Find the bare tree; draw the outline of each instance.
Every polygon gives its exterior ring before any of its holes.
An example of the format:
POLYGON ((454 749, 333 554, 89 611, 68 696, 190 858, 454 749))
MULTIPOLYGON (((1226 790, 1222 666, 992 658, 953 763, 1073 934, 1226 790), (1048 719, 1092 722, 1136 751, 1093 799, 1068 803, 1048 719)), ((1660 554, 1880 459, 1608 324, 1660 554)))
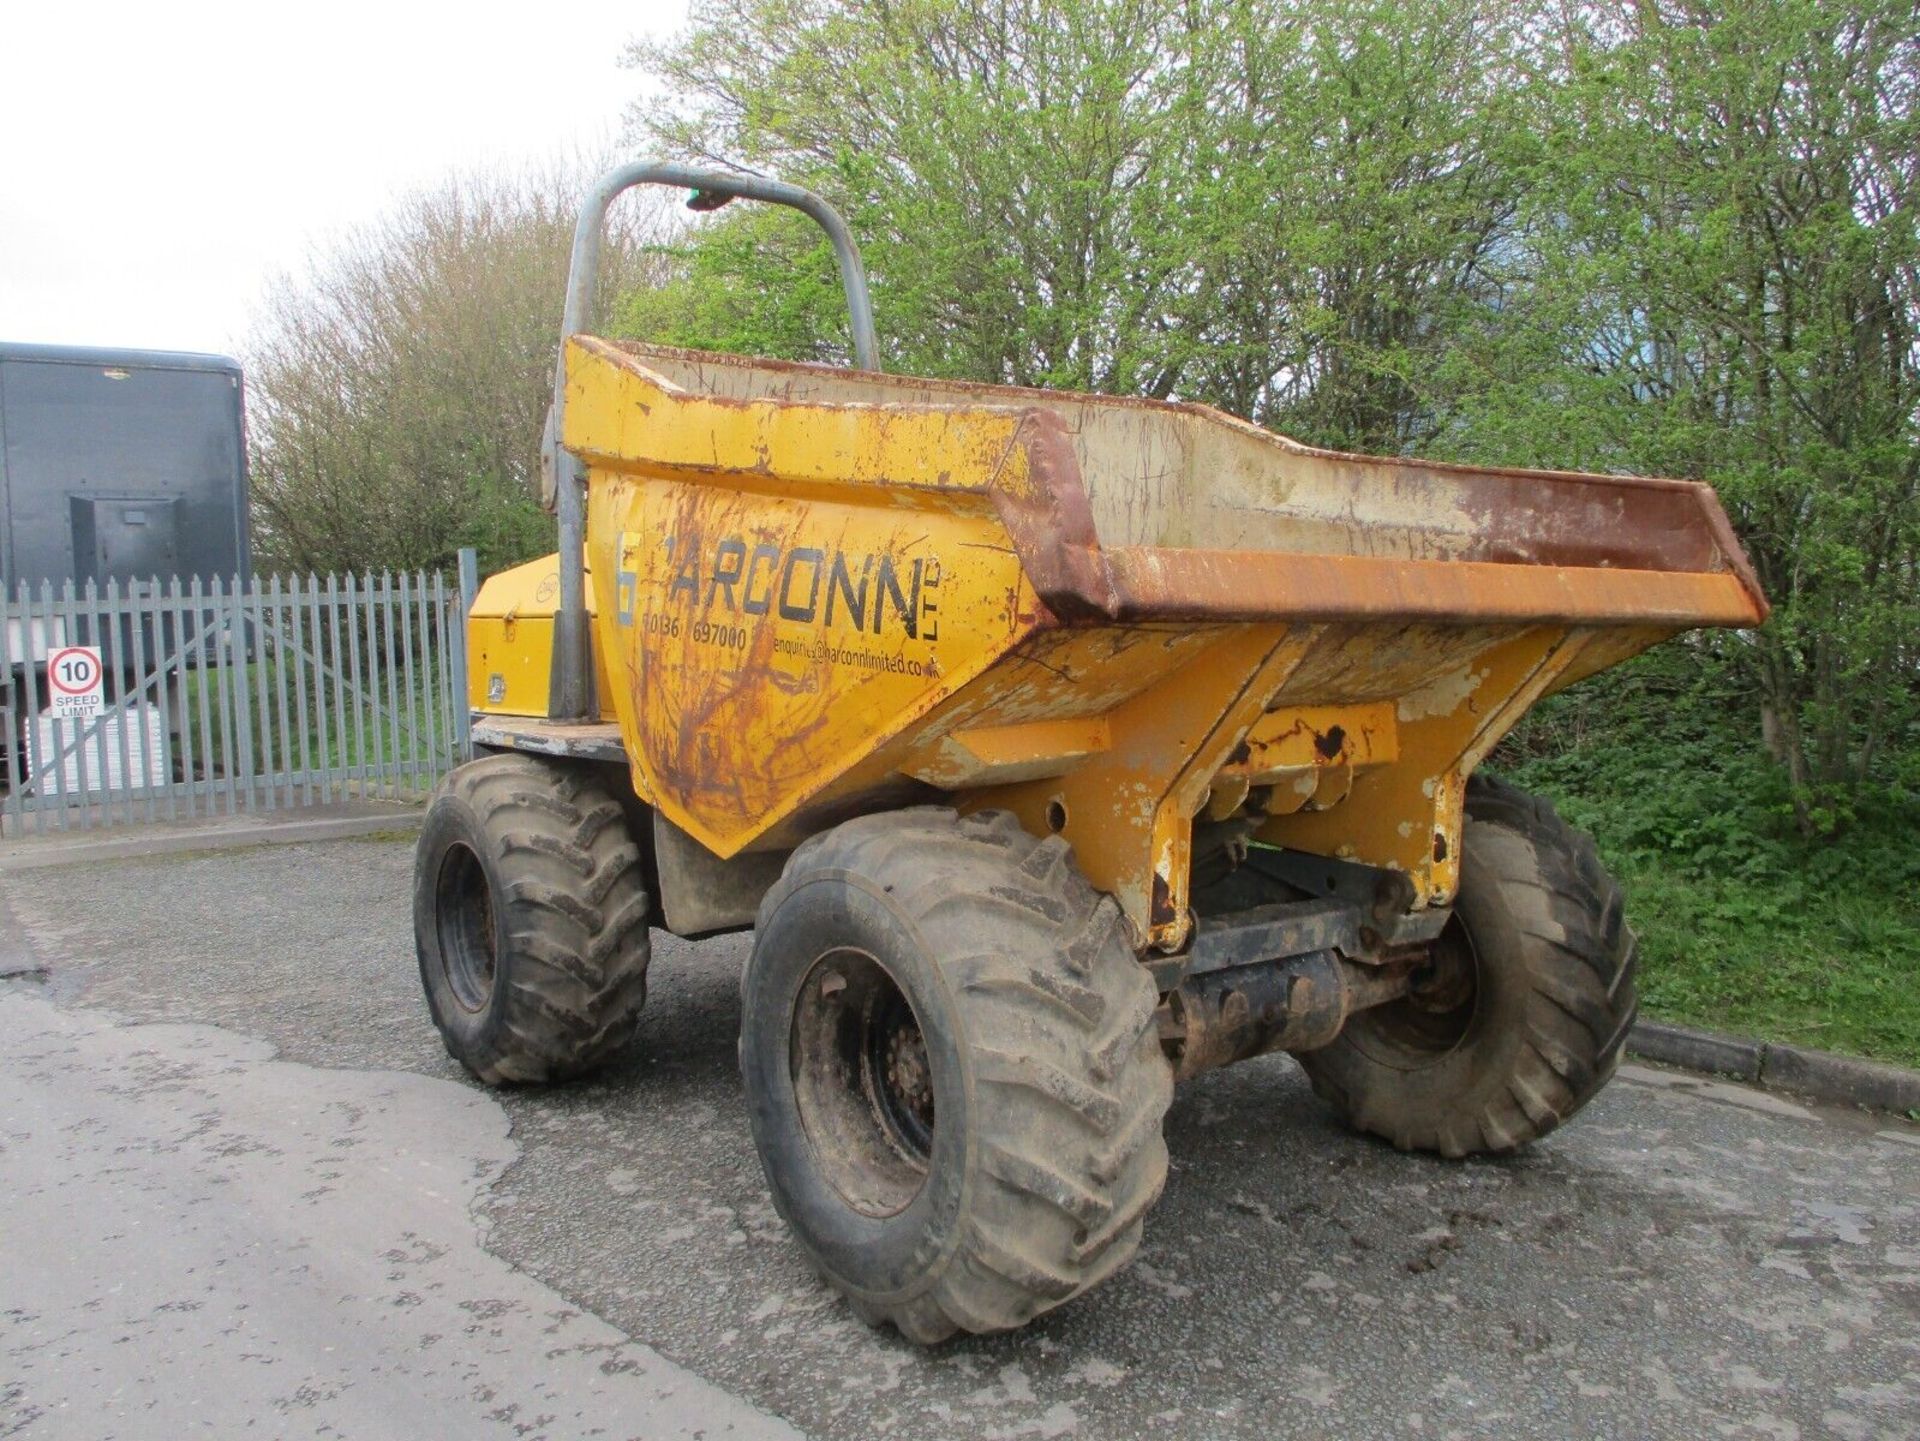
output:
MULTIPOLYGON (((575 211, 596 167, 570 164, 519 177, 464 175, 402 201, 392 212, 315 257, 305 277, 282 276, 272 287, 248 352, 255 542, 262 564, 309 572, 443 565, 464 544, 478 547, 485 567, 509 564, 551 548, 551 529, 537 505, 538 440, 550 390, 575 211)), ((621 206, 608 238, 601 294, 616 298, 655 284, 662 259, 649 241, 664 223, 662 208, 630 201, 621 206)))

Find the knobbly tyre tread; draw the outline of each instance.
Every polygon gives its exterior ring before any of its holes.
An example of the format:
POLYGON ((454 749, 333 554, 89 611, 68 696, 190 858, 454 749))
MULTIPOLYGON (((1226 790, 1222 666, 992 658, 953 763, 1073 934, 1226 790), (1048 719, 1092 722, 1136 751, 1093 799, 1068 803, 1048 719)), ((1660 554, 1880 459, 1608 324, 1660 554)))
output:
MULTIPOLYGON (((1160 1126, 1172 1098, 1172 1073, 1154 1026, 1157 991, 1127 942, 1118 906, 1083 879, 1063 838, 1035 839, 1006 811, 968 814, 928 807, 862 817, 808 840, 790 858, 782 885, 819 873, 857 874, 890 894, 950 983, 975 1080, 974 1136, 978 1163, 956 1246, 917 1294, 890 1306, 863 1299, 820 1269, 868 1324, 892 1323, 910 1340, 931 1345, 961 1331, 980 1333, 1014 1329, 1089 1289, 1124 1266, 1139 1248, 1144 1216, 1165 1185, 1169 1161, 1160 1126)), ((762 929, 783 888, 777 886, 760 909, 762 929)), ((751 1005, 753 960, 741 981, 751 1005)))
POLYGON ((1623 893, 1606 870, 1591 839, 1565 822, 1549 802, 1495 777, 1475 775, 1467 787, 1463 886, 1498 887, 1518 928, 1520 943, 1509 957, 1482 958, 1482 965, 1515 965, 1526 990, 1515 1037, 1467 1037, 1485 1050, 1489 1064, 1464 1085, 1410 1085, 1359 1051, 1345 1034, 1330 1047, 1298 1056, 1319 1095, 1354 1128, 1382 1136, 1401 1149, 1435 1151, 1447 1156, 1512 1152, 1551 1132, 1585 1106, 1615 1073, 1636 1013, 1636 939, 1625 921, 1623 893))
POLYGON ((495 880, 501 944, 487 1023, 480 1028, 450 1024, 429 973, 431 886, 416 880, 416 933, 430 1004, 449 1053, 487 1084, 549 1082, 573 1078, 594 1068, 633 1037, 645 999, 650 949, 650 903, 641 853, 630 836, 622 806, 592 769, 506 752, 458 766, 443 781, 430 805, 423 854, 439 807, 449 806, 461 840, 484 855, 495 880))

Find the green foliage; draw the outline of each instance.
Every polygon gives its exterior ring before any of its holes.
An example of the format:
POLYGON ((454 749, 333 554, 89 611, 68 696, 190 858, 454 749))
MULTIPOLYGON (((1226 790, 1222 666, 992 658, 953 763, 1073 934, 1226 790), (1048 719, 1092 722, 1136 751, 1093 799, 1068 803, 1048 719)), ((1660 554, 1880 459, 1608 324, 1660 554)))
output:
POLYGON ((1529 57, 1540 144, 1498 270, 1506 300, 1462 334, 1433 390, 1446 423, 1435 449, 1461 457, 1676 475, 1715 483, 1776 610, 1771 624, 1746 641, 1711 652, 1744 682, 1738 697, 1788 776, 1795 821, 1810 834, 1836 830, 1858 800, 1909 763, 1920 691, 1920 252, 1911 209, 1920 135, 1920 38, 1910 5, 1870 1, 1838 7, 1793 0, 1618 2, 1582 4, 1529 57))
MULTIPOLYGON (((867 254, 890 362, 915 373, 1209 400, 1315 439, 1397 446, 1406 438, 1411 377, 1438 358, 1427 316, 1434 296, 1469 292, 1514 184, 1492 156, 1507 119, 1516 30, 1506 10, 1414 0, 1276 7, 1239 0, 858 4, 819 0, 707 0, 681 39, 636 53, 668 93, 643 116, 649 139, 696 158, 746 162, 824 190, 844 209, 867 254)), ((734 300, 753 297, 795 315, 788 286, 827 278, 823 252, 795 272, 794 221, 766 221, 737 210, 692 237, 672 336, 728 348, 770 338, 784 355, 835 353, 841 338, 838 308, 809 336, 776 321, 750 320, 734 300)))
POLYGON ((795 360, 841 362, 851 357, 844 300, 830 245, 810 220, 786 209, 742 205, 724 224, 706 227, 687 243, 661 250, 673 263, 672 280, 667 284, 635 290, 620 298, 616 324, 622 332, 665 344, 795 360))

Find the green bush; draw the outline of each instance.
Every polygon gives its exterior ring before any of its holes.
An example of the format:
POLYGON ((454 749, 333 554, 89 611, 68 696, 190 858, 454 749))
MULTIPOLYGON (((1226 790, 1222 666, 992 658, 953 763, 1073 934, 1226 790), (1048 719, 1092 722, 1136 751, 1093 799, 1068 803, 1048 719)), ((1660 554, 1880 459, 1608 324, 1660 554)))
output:
POLYGON ((1746 699, 1687 646, 1672 646, 1541 705, 1495 756, 1491 765, 1518 783, 1552 797, 1569 820, 1590 832, 1629 891, 1629 916, 1641 936, 1641 999, 1647 1015, 1920 1065, 1920 797, 1894 761, 1882 784, 1856 801, 1836 834, 1810 839, 1799 828, 1784 772, 1752 744, 1746 699))

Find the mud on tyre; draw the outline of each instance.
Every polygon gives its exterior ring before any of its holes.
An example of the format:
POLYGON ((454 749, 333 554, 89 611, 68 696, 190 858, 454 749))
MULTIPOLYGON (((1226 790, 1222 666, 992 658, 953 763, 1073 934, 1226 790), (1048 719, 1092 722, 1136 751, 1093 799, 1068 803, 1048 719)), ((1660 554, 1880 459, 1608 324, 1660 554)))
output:
POLYGON ((487 1084, 560 1080, 587 1072, 631 1038, 645 998, 650 908, 640 853, 629 835, 621 806, 591 769, 505 753, 464 764, 446 776, 429 806, 416 856, 414 911, 417 956, 430 1011, 450 1054, 487 1084))
POLYGON ((1588 837, 1566 824, 1547 802, 1502 781, 1475 776, 1467 789, 1460 887, 1452 922, 1435 946, 1433 974, 1407 998, 1354 1015, 1333 1045, 1298 1056, 1318 1092, 1349 1124, 1406 1148, 1436 1151, 1448 1156, 1511 1151, 1552 1131, 1584 1106, 1613 1074, 1635 1015, 1635 939, 1623 916, 1623 898, 1588 837))
POLYGON ((802 845, 761 907, 755 947, 743 978, 742 1065, 756 1144, 778 1209, 821 1273, 868 1323, 892 1322, 910 1339, 929 1344, 956 1333, 1012 1329, 1098 1283, 1131 1259, 1168 1170, 1161 1125, 1173 1083, 1153 1022, 1157 992, 1126 941, 1118 907, 1087 885, 1059 836, 1036 841, 1010 815, 927 808, 855 819, 802 845))

